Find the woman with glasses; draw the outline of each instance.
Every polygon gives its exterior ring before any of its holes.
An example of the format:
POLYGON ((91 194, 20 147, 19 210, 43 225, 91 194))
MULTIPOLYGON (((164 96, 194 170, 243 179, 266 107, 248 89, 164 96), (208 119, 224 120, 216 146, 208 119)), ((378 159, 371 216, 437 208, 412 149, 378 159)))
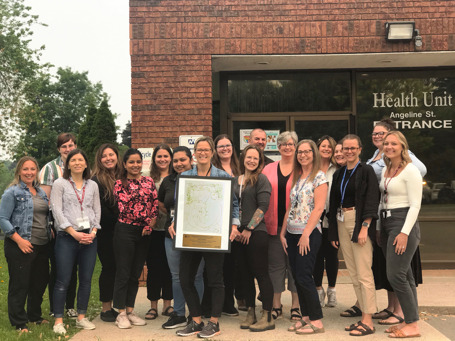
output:
MULTIPOLYGON (((196 334, 200 337, 205 338, 210 338, 220 334, 220 329, 218 321, 222 311, 224 300, 224 292, 223 271, 224 253, 216 252, 190 251, 183 251, 181 255, 180 266, 180 281, 183 293, 193 320, 183 329, 176 332, 178 336, 188 336, 196 334), (203 258, 205 262, 205 268, 207 275, 208 285, 211 289, 211 315, 210 319, 205 326, 201 319, 202 311, 198 293, 194 283, 195 277, 200 263, 203 258)), ((197 164, 193 169, 182 173, 182 175, 207 177, 231 177, 224 171, 219 169, 212 165, 211 160, 215 151, 215 146, 213 141, 210 137, 204 136, 196 141, 194 147, 197 164)), ((238 202, 234 195, 233 201, 231 242, 238 234, 237 227, 239 224, 239 213, 238 202)))
POLYGON ((318 294, 313 276, 314 267, 322 239, 322 231, 320 221, 326 202, 328 186, 324 172, 320 170, 320 156, 317 145, 311 140, 301 140, 297 146, 297 152, 295 156, 292 186, 290 197, 290 202, 285 215, 283 226, 280 235, 282 245, 284 250, 288 255, 290 265, 297 289, 302 315, 302 320, 298 321, 287 330, 294 331, 298 334, 307 334, 324 333, 324 329, 322 321, 323 316, 318 294))
POLYGON ((420 240, 420 229, 417 220, 420 209, 422 197, 422 191, 421 187, 422 179, 419 171, 411 161, 408 152, 408 144, 403 134, 397 131, 391 131, 384 137, 384 160, 387 166, 383 169, 380 187, 382 196, 381 205, 381 231, 384 238, 383 248, 385 252, 387 269, 387 276, 401 305, 404 317, 400 325, 389 328, 386 332, 391 333, 390 338, 399 338, 420 337, 419 328, 417 324, 419 317, 416 286, 411 267, 411 261, 420 240))
POLYGON ((297 134, 293 131, 285 131, 280 134, 277 139, 278 149, 281 155, 281 160, 269 164, 264 168, 263 173, 268 179, 271 184, 272 188, 269 207, 264 217, 269 237, 269 272, 272 282, 274 290, 274 294, 272 314, 273 318, 276 319, 282 316, 281 294, 285 291, 285 286, 286 276, 288 279, 288 290, 290 290, 292 295, 291 320, 300 320, 301 316, 297 291, 291 271, 288 258, 282 247, 280 236, 286 210, 289 204, 290 192, 292 184, 292 174, 294 167, 294 157, 298 140, 297 134))
POLYGON ((347 161, 346 166, 340 168, 334 173, 330 195, 329 230, 329 239, 334 247, 342 249, 345 262, 351 278, 362 315, 361 321, 344 328, 354 336, 361 336, 371 334, 375 332, 371 316, 376 312, 376 296, 372 269, 373 251, 372 241, 376 238, 376 220, 378 219, 379 191, 378 183, 372 167, 360 162, 360 155, 363 148, 359 137, 355 135, 346 135, 342 141, 343 151, 347 161))

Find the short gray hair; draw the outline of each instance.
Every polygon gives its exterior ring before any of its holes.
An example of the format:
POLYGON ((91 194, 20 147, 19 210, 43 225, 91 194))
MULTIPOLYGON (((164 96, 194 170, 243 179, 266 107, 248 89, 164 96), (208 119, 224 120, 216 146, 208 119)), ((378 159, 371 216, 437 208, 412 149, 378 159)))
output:
POLYGON ((290 139, 292 139, 293 140, 295 145, 297 145, 298 141, 298 137, 295 131, 285 131, 281 133, 280 133, 278 137, 277 138, 277 143, 278 147, 283 144, 284 144, 290 139))

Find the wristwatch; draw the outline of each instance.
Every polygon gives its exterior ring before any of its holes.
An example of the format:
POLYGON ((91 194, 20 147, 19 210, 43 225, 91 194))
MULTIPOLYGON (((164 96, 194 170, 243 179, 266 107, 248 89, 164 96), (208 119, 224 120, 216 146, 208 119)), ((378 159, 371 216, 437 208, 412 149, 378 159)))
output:
POLYGON ((362 224, 362 228, 363 227, 369 228, 370 224, 366 222, 363 222, 362 224))

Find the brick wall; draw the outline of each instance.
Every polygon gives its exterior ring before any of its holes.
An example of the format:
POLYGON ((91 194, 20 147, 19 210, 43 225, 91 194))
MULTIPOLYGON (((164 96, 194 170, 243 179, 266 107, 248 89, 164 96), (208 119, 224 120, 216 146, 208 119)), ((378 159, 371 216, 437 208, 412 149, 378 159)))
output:
POLYGON ((422 51, 442 51, 455 50, 455 1, 448 1, 318 0, 176 0, 172 1, 150 0, 130 0, 130 48, 132 67, 132 140, 134 147, 149 147, 161 142, 177 145, 179 134, 200 134, 211 135, 212 118, 211 114, 212 98, 211 56, 219 54, 312 54, 394 52, 414 51, 414 43, 385 43, 385 21, 415 21, 423 40, 422 51))

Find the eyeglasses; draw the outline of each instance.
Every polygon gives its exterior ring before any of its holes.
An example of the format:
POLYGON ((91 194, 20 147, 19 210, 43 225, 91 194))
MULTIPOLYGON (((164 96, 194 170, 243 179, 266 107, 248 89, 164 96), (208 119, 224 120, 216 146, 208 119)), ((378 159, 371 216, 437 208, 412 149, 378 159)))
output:
POLYGON ((342 147, 343 151, 350 152, 348 151, 353 152, 356 150, 360 148, 358 147, 343 147, 343 149, 342 147))
POLYGON ((293 143, 288 143, 284 144, 285 143, 281 144, 281 146, 286 147, 293 147, 296 145, 293 143))
POLYGON ((372 135, 372 137, 381 136, 381 137, 385 135, 387 133, 385 132, 374 132, 370 135, 372 135))
POLYGON ((228 149, 232 147, 232 144, 228 144, 226 145, 221 145, 217 146, 217 149, 228 149))
POLYGON ((211 149, 196 149, 195 151, 198 153, 207 153, 211 152, 211 149))
POLYGON ((304 155, 308 155, 314 151, 311 149, 308 150, 301 150, 297 151, 297 154, 300 156, 304 154, 304 155))

